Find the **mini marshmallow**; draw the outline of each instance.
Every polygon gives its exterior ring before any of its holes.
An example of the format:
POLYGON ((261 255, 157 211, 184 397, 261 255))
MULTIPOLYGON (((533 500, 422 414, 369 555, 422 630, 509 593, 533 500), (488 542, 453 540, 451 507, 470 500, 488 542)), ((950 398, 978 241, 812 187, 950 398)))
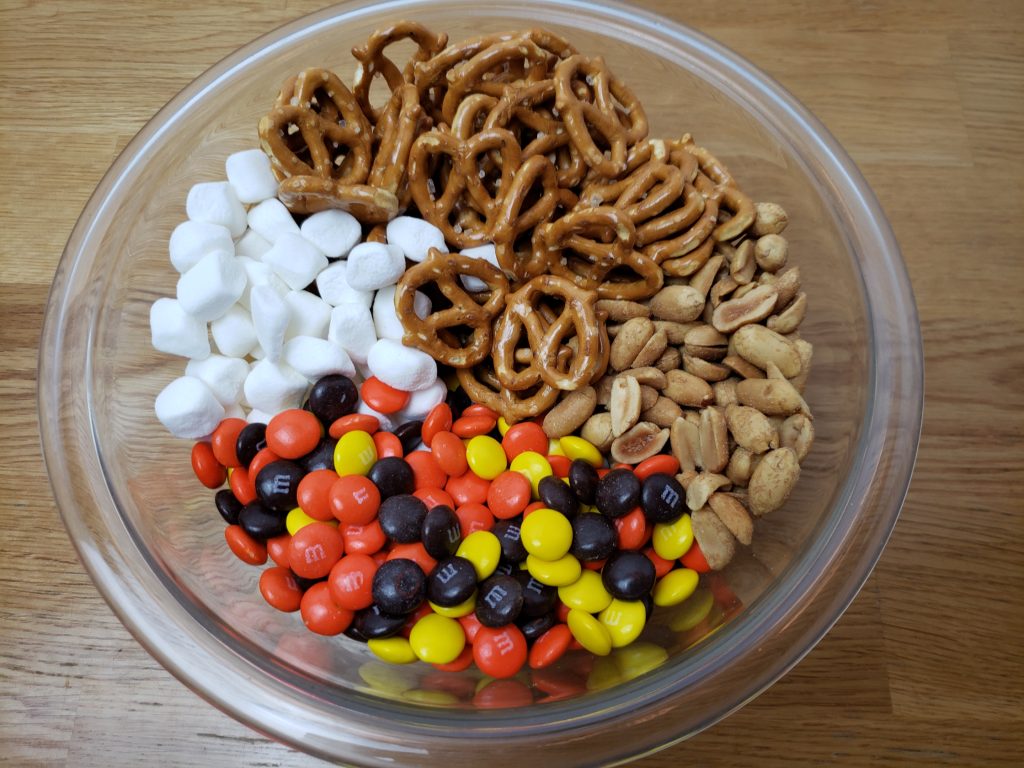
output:
POLYGON ((214 341, 221 354, 229 357, 240 358, 246 356, 258 342, 257 337, 250 313, 243 307, 237 304, 229 308, 224 315, 211 323, 210 328, 214 341))
POLYGON ((192 376, 183 376, 173 381, 165 387, 157 397, 155 403, 155 411, 159 420, 175 437, 193 439, 204 437, 214 431, 224 416, 224 408, 204 382, 192 376))
POLYGON ((366 242, 355 246, 348 254, 346 278, 350 287, 359 290, 371 291, 395 284, 405 271, 405 258, 403 252, 398 246, 372 242, 366 242))
POLYGON ((177 226, 172 233, 169 242, 169 253, 172 264, 180 274, 187 271, 206 255, 217 250, 234 253, 235 249, 230 232, 223 226, 206 222, 186 220, 177 226))
POLYGON ((205 323, 187 313, 178 300, 167 298, 161 298, 154 302, 150 309, 151 338, 153 347, 161 352, 196 359, 204 359, 210 355, 210 346, 205 323))
POLYGON ((376 417, 379 422, 379 427, 380 431, 389 432, 393 432, 397 424, 392 415, 383 414, 373 409, 361 400, 356 410, 357 413, 369 415, 376 417))
POLYGON ((264 359, 253 366, 244 382, 244 391, 246 399, 252 407, 274 415, 286 409, 299 407, 308 385, 306 378, 289 366, 272 362, 264 359))
POLYGON ((277 195, 278 182, 272 171, 269 157, 260 148, 237 152, 229 156, 226 161, 226 174, 240 201, 244 203, 257 203, 277 195))
POLYGON ((325 339, 329 329, 332 307, 315 295, 306 291, 291 291, 284 295, 284 300, 289 309, 290 319, 285 335, 286 340, 299 336, 310 336, 325 339))
POLYGON ((350 356, 356 364, 366 363, 368 353, 377 340, 370 309, 362 304, 349 303, 339 305, 332 310, 328 339, 340 345, 350 356))
POLYGON ((251 300, 252 320, 258 342, 268 360, 275 361, 280 357, 291 313, 285 300, 270 286, 257 286, 252 289, 251 300))
POLYGON ((276 243, 282 235, 287 233, 299 235, 299 228, 290 212, 280 201, 272 197, 250 208, 247 215, 248 227, 272 244, 276 243))
MULTIPOLYGON (((461 251, 461 255, 470 257, 483 259, 500 270, 496 254, 496 250, 493 244, 488 243, 483 245, 465 249, 461 251)), ((478 278, 471 275, 459 275, 465 289, 470 292, 482 292, 488 289, 486 284, 478 278)))
POLYGON ((367 364, 373 375, 386 384, 397 389, 410 392, 425 389, 433 384, 437 379, 437 363, 431 356, 417 349, 405 346, 399 342, 392 339, 381 339, 375 343, 369 351, 367 358, 367 364))
POLYGON ((412 392, 406 405, 399 413, 396 418, 400 423, 423 420, 433 408, 445 401, 448 391, 446 383, 441 379, 437 379, 434 383, 424 389, 412 392))
POLYGON ((245 380, 249 372, 249 366, 245 361, 236 357, 226 357, 222 355, 211 355, 203 361, 192 360, 186 365, 185 374, 199 379, 207 386, 221 404, 225 406, 237 404, 245 380))
POLYGON ((222 316, 241 296, 247 284, 246 271, 234 256, 225 251, 216 251, 203 257, 199 262, 180 277, 177 284, 177 297, 185 311, 203 321, 212 321, 222 316))
MULTIPOLYGON (((372 311, 377 337, 401 340, 404 335, 404 329, 396 310, 394 296, 395 298, 396 286, 389 286, 378 291, 374 298, 372 311)), ((414 296, 414 311, 422 320, 430 313, 431 307, 430 299, 424 293, 417 291, 414 296)))
POLYGON ((245 418, 248 423, 257 423, 268 424, 274 414, 258 409, 252 409, 245 418))
POLYGON ((245 409, 239 403, 233 403, 225 406, 224 418, 234 418, 245 419, 246 417, 245 409))
POLYGON ((340 261, 332 264, 318 274, 316 281, 317 289, 322 299, 332 306, 348 303, 361 303, 369 307, 373 299, 373 293, 369 291, 360 291, 353 288, 347 282, 347 262, 340 261))
POLYGON ((240 239, 235 244, 235 254, 239 257, 248 257, 257 261, 261 261, 264 254, 270 249, 272 244, 252 229, 247 229, 240 239))
POLYGON ((217 224, 226 227, 233 238, 240 237, 246 229, 246 212, 232 186, 227 182, 207 182, 194 185, 187 194, 186 210, 189 220, 217 224))
POLYGON ((311 336, 295 336, 284 345, 283 354, 283 361, 312 382, 329 374, 341 374, 351 377, 355 375, 355 368, 349 356, 341 346, 325 339, 311 336))
POLYGON ((303 222, 300 228, 301 234, 329 258, 334 259, 346 256, 361 238, 362 232, 360 222, 349 213, 341 210, 325 210, 311 215, 303 222))
POLYGON ((386 234, 388 243, 399 247, 407 258, 416 262, 422 262, 428 256, 428 249, 433 247, 447 254, 448 250, 441 230, 424 220, 407 216, 399 216, 387 223, 386 234))
POLYGON ((270 266, 254 259, 242 256, 238 258, 238 262, 243 266, 247 277, 247 285, 238 301, 240 305, 247 309, 251 307, 251 291, 253 287, 262 285, 272 287, 282 298, 290 289, 277 275, 270 266))
POLYGON ((309 285, 328 264, 326 257, 311 243, 297 233, 283 233, 277 240, 269 251, 262 258, 288 286, 294 290, 300 290, 309 285))

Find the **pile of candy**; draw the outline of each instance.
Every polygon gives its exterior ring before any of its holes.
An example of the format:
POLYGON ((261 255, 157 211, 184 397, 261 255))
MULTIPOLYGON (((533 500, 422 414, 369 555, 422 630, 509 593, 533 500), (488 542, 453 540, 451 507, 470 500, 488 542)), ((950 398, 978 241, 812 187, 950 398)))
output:
POLYGON ((638 641, 655 607, 676 609, 679 632, 710 628, 712 584, 721 619, 737 602, 715 575, 753 538, 754 520, 785 504, 813 441, 812 413, 802 396, 812 349, 797 333, 807 304, 796 267, 787 269, 786 215, 775 203, 753 203, 718 159, 692 141, 648 139, 644 108, 600 59, 581 56, 566 40, 542 30, 479 37, 454 45, 416 23, 399 22, 352 51, 359 63, 352 91, 329 70, 309 69, 286 81, 259 130, 261 148, 229 156, 226 181, 196 184, 187 196, 187 219, 170 236, 171 263, 181 273, 175 297, 156 300, 150 314, 155 348, 189 359, 185 372, 156 397, 156 416, 177 437, 195 439, 191 463, 200 482, 214 490, 230 550, 245 563, 264 565, 258 589, 274 609, 299 613, 310 631, 360 640, 385 662, 429 662, 444 671, 476 667, 494 679, 551 667, 572 650, 603 658, 638 641), (403 70, 382 54, 388 45, 409 37, 418 48, 403 70), (380 110, 368 98, 375 77, 383 77, 392 95, 380 110))

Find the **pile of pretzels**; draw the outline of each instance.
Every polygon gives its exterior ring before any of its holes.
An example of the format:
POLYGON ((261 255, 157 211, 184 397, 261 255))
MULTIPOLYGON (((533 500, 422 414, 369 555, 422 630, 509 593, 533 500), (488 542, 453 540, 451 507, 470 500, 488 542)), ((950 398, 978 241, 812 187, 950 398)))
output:
POLYGON ((398 284, 394 301, 405 330, 404 341, 456 370, 459 382, 473 400, 492 407, 512 423, 548 412, 562 395, 594 384, 607 371, 610 346, 602 300, 648 301, 668 280, 684 282, 707 262, 717 244, 740 239, 755 221, 755 205, 720 162, 687 135, 677 140, 649 139, 647 115, 634 93, 596 57, 584 56, 560 36, 543 29, 484 35, 454 45, 417 22, 404 21, 373 33, 365 44, 352 49, 358 62, 352 89, 328 69, 309 69, 286 81, 271 112, 259 122, 260 141, 280 182, 278 196, 294 214, 335 208, 350 211, 379 238, 382 224, 411 209, 439 229, 452 250, 494 244, 496 266, 484 258, 432 250, 428 258, 408 269, 398 284), (384 54, 389 45, 408 38, 417 48, 402 68, 384 54), (382 77, 391 95, 381 108, 371 104, 370 89, 382 77), (412 308, 417 290, 433 299, 432 313, 421 319, 412 308))

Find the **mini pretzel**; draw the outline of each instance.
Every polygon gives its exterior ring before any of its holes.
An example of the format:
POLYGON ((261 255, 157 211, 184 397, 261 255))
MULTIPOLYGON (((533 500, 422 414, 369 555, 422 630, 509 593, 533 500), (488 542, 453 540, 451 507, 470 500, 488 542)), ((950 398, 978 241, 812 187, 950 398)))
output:
POLYGON ((520 391, 537 385, 542 381, 557 389, 571 391, 588 384, 604 372, 607 365, 608 343, 602 344, 601 336, 607 332, 598 320, 595 307, 598 297, 596 291, 582 291, 569 280, 551 275, 543 275, 534 278, 508 297, 506 308, 495 325, 492 358, 496 375, 503 386, 511 390, 520 391), (515 351, 525 331, 532 357, 528 368, 518 371, 514 369, 515 351), (547 320, 539 309, 541 302, 553 296, 561 303, 561 312, 547 320), (576 340, 576 349, 566 371, 559 361, 560 351, 571 337, 576 340))
POLYGON ((684 189, 684 206, 671 214, 647 222, 638 228, 638 242, 646 243, 641 250, 656 262, 664 267, 666 260, 679 258, 695 250, 711 237, 718 220, 718 196, 711 196, 705 199, 693 186, 688 184, 684 189))
POLYGON ((381 188, 397 196, 402 209, 408 205, 410 195, 406 178, 409 153, 417 135, 425 128, 426 120, 414 85, 406 84, 396 89, 373 129, 378 136, 375 158, 367 179, 369 185, 381 188))
POLYGON ((555 66, 556 105, 574 144, 592 168, 608 178, 616 178, 625 170, 628 147, 644 138, 648 130, 647 116, 635 95, 624 83, 610 73, 600 57, 590 58, 575 54, 555 66), (574 82, 579 74, 583 76, 593 95, 593 101, 583 101, 574 90, 574 82), (622 106, 630 127, 624 126, 616 109, 616 99, 622 106), (608 148, 608 157, 596 142, 590 131, 595 131, 608 148))
POLYGON ((620 180, 606 183, 593 183, 585 187, 581 195, 580 205, 592 207, 608 203, 624 211, 636 226, 661 213, 680 197, 684 188, 683 173, 675 166, 658 159, 651 159, 620 180))
POLYGON ((370 169, 372 137, 369 124, 360 109, 352 93, 334 73, 323 69, 307 69, 285 83, 274 108, 259 123, 260 144, 271 160, 272 166, 280 179, 298 176, 309 176, 344 184, 362 184, 370 169), (294 134, 290 132, 290 125, 298 128, 294 134))
POLYGON ((502 129, 486 129, 463 141, 447 131, 434 130, 420 136, 413 145, 410 155, 408 174, 412 197, 424 218, 442 230, 447 240, 462 249, 488 242, 503 191, 509 188, 516 170, 520 165, 520 148, 512 134, 502 129), (500 178, 493 182, 498 192, 492 197, 480 175, 482 156, 496 149, 501 158, 500 178), (444 155, 450 159, 451 168, 442 190, 436 190, 436 184, 430 174, 432 157, 444 155), (453 225, 451 218, 460 201, 466 218, 453 225), (468 229, 466 221, 474 222, 468 229))
MULTIPOLYGON (((559 190, 555 170, 550 160, 542 155, 529 158, 518 170, 502 198, 491 232, 491 240, 497 244, 512 244, 520 235, 549 220, 559 202, 559 190), (527 209, 523 208, 536 185, 540 186, 541 194, 527 209)), ((517 260, 511 263, 501 262, 499 254, 499 263, 502 268, 521 279, 541 273, 546 263, 537 264, 530 262, 524 264, 517 260)), ((508 253, 508 249, 501 249, 503 253, 508 253)))
POLYGON ((444 253, 432 248, 424 261, 407 270, 397 284, 395 299, 396 309, 405 330, 403 342, 429 354, 437 361, 458 368, 465 368, 478 364, 487 357, 491 349, 492 321, 503 308, 508 291, 508 281, 501 272, 485 260, 461 255, 444 253), (415 291, 433 283, 452 306, 432 313, 421 320, 414 310, 415 291), (488 289, 483 303, 466 291, 460 279, 461 275, 470 275, 484 282, 488 289), (460 343, 454 330, 459 328, 470 328, 471 332, 465 344, 460 343))
POLYGON ((546 78, 549 54, 526 37, 519 37, 493 44, 447 72, 448 88, 442 103, 442 115, 447 123, 451 124, 459 104, 467 94, 477 92, 484 93, 500 98, 507 83, 519 80, 538 81, 546 78))
POLYGON ((487 406, 499 413, 510 425, 541 415, 551 408, 558 399, 559 390, 545 383, 525 391, 517 392, 505 388, 497 378, 489 364, 485 363, 477 367, 457 369, 456 373, 460 386, 473 401, 487 406))
POLYGON ((549 258, 549 272, 568 279, 581 288, 597 291, 599 299, 647 299, 659 290, 663 283, 662 271, 654 260, 634 249, 636 231, 627 214, 616 208, 603 206, 575 210, 553 222, 537 227, 534 238, 534 259, 549 258), (628 270, 637 275, 636 280, 614 280, 616 271, 628 270))
POLYGON ((375 123, 379 121, 382 110, 377 110, 370 104, 369 95, 373 80, 378 75, 382 76, 392 93, 407 83, 412 83, 414 63, 426 61, 445 48, 448 38, 446 33, 434 33, 418 22, 400 21, 390 26, 374 31, 365 43, 352 49, 352 54, 358 61, 353 82, 354 95, 363 112, 375 123), (401 72, 391 60, 384 56, 384 49, 395 42, 409 38, 416 43, 417 49, 401 72))
MULTIPOLYGON (((498 263, 505 272, 518 280, 527 279, 547 272, 552 255, 544 249, 534 249, 533 238, 536 228, 532 232, 524 231, 512 239, 495 239, 496 256, 498 263)), ((556 220, 574 208, 579 200, 570 189, 558 188, 555 207, 549 220, 556 220)))
POLYGON ((314 176, 294 176, 281 182, 278 191, 278 198, 291 212, 308 214, 331 209, 345 210, 363 222, 372 223, 387 222, 398 214, 400 207, 398 198, 388 190, 363 184, 342 184, 330 179, 324 179, 314 176))

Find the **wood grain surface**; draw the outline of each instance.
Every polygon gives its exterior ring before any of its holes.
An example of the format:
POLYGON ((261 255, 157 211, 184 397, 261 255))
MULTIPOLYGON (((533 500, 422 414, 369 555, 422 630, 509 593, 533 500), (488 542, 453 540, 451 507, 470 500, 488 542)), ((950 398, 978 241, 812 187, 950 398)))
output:
MULTIPOLYGON (((917 471, 900 524, 867 586, 830 634, 795 670, 746 708, 692 740, 637 763, 648 768, 741 765, 1020 765, 1024 748, 1024 430, 1024 247, 1024 3, 1014 0, 768 0, 697 3, 648 0, 644 5, 708 32, 777 78, 825 122, 857 161, 886 208, 904 252, 919 304, 927 358, 927 408, 917 471)), ((156 110, 202 71, 243 43, 323 4, 312 0, 2 1, 0 5, 0 440, 0 764, 16 766, 311 766, 323 763, 257 735, 204 703, 156 664, 113 616, 77 560, 55 509, 40 456, 35 405, 37 346, 48 288, 65 240, 86 200, 117 153, 156 110)))

